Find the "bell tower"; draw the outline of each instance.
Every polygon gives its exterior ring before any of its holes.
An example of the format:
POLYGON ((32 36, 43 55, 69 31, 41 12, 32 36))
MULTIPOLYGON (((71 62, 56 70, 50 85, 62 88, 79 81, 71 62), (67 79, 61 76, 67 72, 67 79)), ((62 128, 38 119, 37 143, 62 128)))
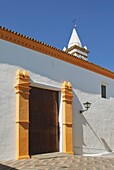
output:
POLYGON ((82 44, 76 30, 76 24, 74 24, 74 25, 71 36, 69 41, 68 46, 67 48, 64 47, 63 51, 67 52, 68 53, 75 56, 75 57, 80 58, 84 60, 88 61, 88 55, 89 51, 88 51, 86 46, 82 47, 82 44))

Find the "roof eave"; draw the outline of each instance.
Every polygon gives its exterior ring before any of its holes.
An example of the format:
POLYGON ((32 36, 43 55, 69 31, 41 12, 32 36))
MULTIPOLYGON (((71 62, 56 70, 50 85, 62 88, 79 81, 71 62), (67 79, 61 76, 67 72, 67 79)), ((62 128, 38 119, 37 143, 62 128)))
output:
POLYGON ((13 31, 12 31, 0 26, 0 39, 2 39, 18 45, 34 50, 48 55, 48 56, 56 58, 69 63, 80 67, 93 72, 100 74, 109 78, 114 79, 114 72, 112 72, 106 69, 94 64, 76 57, 72 55, 58 49, 36 40, 13 31))

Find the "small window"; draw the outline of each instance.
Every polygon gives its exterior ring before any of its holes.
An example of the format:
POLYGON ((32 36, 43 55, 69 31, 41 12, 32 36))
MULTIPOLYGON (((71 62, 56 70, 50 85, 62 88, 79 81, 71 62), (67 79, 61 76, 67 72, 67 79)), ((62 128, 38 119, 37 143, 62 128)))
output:
POLYGON ((106 86, 105 85, 101 85, 101 96, 102 98, 106 98, 106 86))

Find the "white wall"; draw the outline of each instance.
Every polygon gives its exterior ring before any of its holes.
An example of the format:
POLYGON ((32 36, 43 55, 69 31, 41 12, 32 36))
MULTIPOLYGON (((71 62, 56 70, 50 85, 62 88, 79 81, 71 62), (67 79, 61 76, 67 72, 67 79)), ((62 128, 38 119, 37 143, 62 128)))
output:
MULTIPOLYGON (((16 70, 19 68, 28 70, 32 83, 41 84, 48 86, 52 86, 59 89, 61 88, 62 83, 64 80, 72 82, 74 96, 73 107, 73 140, 74 152, 78 154, 89 153, 102 153, 110 150, 108 149, 114 150, 114 115, 113 117, 114 109, 114 89, 113 91, 114 84, 113 80, 95 73, 54 58, 26 48, 7 42, 3 40, 0 40, 0 81, 1 85, 0 92, 0 116, 1 120, 0 127, 0 154, 0 159, 15 159, 16 141, 16 119, 15 104, 16 106, 15 97, 15 88, 14 88, 16 80, 15 79, 16 70), (87 111, 80 115, 79 110, 83 108, 82 103, 88 101, 92 103, 91 108, 87 111), (101 98, 100 93, 100 88, 102 83, 107 85, 107 99, 101 98)), ((61 142, 60 150, 62 150, 62 140, 61 142)), ((62 115, 62 111, 60 111, 60 115, 62 115)))

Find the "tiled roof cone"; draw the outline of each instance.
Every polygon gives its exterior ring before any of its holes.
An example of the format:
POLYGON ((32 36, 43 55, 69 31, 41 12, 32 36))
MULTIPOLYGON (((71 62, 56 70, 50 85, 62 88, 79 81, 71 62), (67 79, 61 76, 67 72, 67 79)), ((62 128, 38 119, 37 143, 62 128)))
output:
POLYGON ((77 33, 76 29, 76 25, 75 25, 72 31, 72 33, 68 44, 68 48, 64 47, 63 50, 64 51, 76 57, 87 61, 88 59, 88 55, 89 51, 88 51, 86 46, 82 47, 82 44, 77 33))
POLYGON ((76 31, 76 27, 74 27, 72 32, 70 40, 68 44, 68 48, 72 47, 72 46, 76 45, 80 47, 82 47, 82 45, 78 35, 76 31))

